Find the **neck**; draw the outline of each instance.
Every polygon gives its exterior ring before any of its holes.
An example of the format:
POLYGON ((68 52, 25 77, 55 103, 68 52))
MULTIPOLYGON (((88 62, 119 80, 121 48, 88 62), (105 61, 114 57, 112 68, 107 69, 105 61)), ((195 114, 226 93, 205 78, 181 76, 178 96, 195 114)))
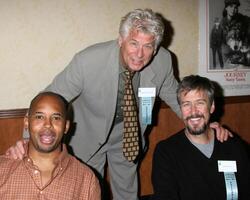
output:
POLYGON ((53 171, 53 170, 55 166, 55 162, 58 158, 62 150, 61 149, 61 145, 59 145, 59 147, 53 151, 48 153, 44 152, 41 152, 35 149, 33 145, 30 142, 29 144, 28 151, 28 155, 32 160, 35 166, 36 165, 39 169, 41 171, 53 171))
POLYGON ((31 145, 29 145, 28 154, 29 156, 32 160, 34 165, 37 166, 41 173, 42 183, 44 185, 48 183, 51 179, 53 171, 56 166, 56 162, 55 162, 58 158, 61 152, 61 147, 52 152, 48 153, 38 152, 40 151, 35 150, 33 146, 31 145))
POLYGON ((185 129, 185 135, 193 142, 199 144, 208 144, 210 141, 214 139, 214 133, 213 129, 209 128, 205 131, 205 132, 199 135, 194 135, 189 133, 187 129, 185 129))

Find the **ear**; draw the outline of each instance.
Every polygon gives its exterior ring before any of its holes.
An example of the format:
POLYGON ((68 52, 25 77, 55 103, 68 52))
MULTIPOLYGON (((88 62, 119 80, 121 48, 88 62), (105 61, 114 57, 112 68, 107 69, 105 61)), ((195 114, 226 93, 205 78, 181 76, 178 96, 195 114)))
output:
POLYGON ((118 41, 119 47, 121 47, 123 40, 124 39, 120 36, 119 35, 118 41))
POLYGON ((66 124, 64 134, 68 134, 67 133, 70 127, 70 121, 68 120, 67 119, 66 124))
POLYGON ((159 46, 156 46, 153 53, 153 56, 155 56, 159 48, 159 46))
POLYGON ((24 118, 24 129, 28 130, 29 121, 28 120, 28 115, 26 114, 24 118))
POLYGON ((213 100, 210 110, 210 114, 212 114, 213 113, 215 109, 215 104, 213 100))

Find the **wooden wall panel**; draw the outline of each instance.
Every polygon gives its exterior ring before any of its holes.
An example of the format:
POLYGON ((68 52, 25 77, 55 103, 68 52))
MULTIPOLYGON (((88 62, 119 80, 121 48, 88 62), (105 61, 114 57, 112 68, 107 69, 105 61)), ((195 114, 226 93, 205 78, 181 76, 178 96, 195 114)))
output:
POLYGON ((23 118, 16 118, 14 119, 0 119, 0 139, 1 137, 0 144, 0 154, 3 154, 8 147, 16 142, 17 140, 22 138, 23 122, 23 118), (6 128, 7 127, 9 128, 6 128))
POLYGON ((248 102, 238 104, 237 103, 227 104, 225 106, 225 112, 221 119, 221 123, 226 126, 231 130, 237 134, 244 140, 250 144, 250 102, 248 102))
POLYGON ((18 140, 22 138, 23 126, 23 117, 25 116, 27 109, 18 109, 16 110, 4 110, 0 111, 0 154, 3 154, 9 146, 13 144, 18 140))
MULTIPOLYGON (((156 145, 159 141, 164 139, 179 131, 184 127, 183 123, 169 107, 162 103, 160 107, 159 111, 157 115, 157 122, 150 132, 149 137, 149 148, 140 166, 140 178, 141 182, 140 191, 141 195, 147 195, 153 193, 151 182, 152 156, 156 145)), ((223 109, 219 109, 219 115, 221 115, 220 122, 221 124, 226 125, 229 129, 238 134, 246 141, 250 144, 250 133, 249 135, 250 127, 250 96, 244 97, 238 97, 226 98, 225 102, 219 102, 224 105, 223 109)), ((26 109, 20 109, 18 110, 0 111, 0 153, 3 153, 9 146, 13 144, 22 137, 23 123, 23 117, 26 113, 26 109)))

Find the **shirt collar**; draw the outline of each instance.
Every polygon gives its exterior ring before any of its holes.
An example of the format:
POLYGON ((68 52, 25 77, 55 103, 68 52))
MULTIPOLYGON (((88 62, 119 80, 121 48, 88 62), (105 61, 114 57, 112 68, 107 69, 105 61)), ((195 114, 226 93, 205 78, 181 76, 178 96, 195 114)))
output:
MULTIPOLYGON (((69 156, 66 145, 64 144, 62 144, 62 150, 58 157, 54 160, 55 166, 56 166, 55 169, 59 167, 61 169, 65 169, 69 161, 69 156)), ((33 162, 32 160, 28 155, 28 144, 24 144, 25 153, 24 156, 23 160, 25 163, 29 162, 27 163, 32 163, 33 166, 33 162)))

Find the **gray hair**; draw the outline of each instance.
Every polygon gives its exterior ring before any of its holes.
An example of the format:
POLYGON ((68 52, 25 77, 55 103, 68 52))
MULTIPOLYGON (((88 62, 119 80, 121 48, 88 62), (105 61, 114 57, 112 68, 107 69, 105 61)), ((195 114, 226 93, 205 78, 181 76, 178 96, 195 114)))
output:
POLYGON ((164 24, 161 17, 150 9, 143 9, 145 10, 139 9, 135 9, 135 10, 130 12, 121 19, 119 31, 120 36, 124 38, 128 36, 131 30, 134 29, 138 30, 144 33, 148 33, 154 35, 156 40, 155 47, 155 49, 159 46, 162 41, 164 32, 164 24))

